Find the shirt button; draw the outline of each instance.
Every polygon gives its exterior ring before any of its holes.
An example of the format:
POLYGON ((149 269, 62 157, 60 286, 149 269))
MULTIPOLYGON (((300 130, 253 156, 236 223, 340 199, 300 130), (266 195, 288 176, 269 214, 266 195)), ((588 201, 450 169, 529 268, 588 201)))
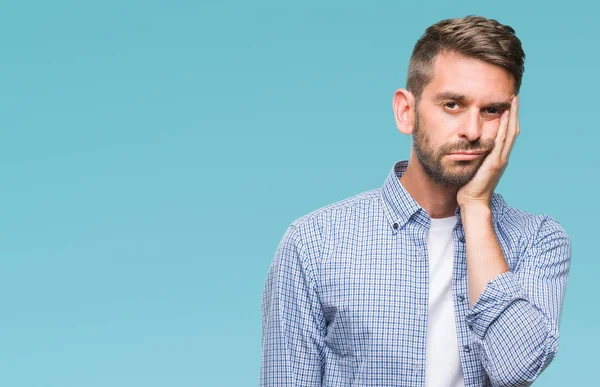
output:
POLYGON ((470 347, 467 345, 466 345, 463 347, 465 352, 467 352, 467 353, 471 351, 470 347))
POLYGON ((461 243, 465 243, 465 241, 466 241, 464 236, 460 236, 459 239, 459 240, 461 243))
POLYGON ((463 295, 459 295, 458 297, 459 301, 462 301, 460 302, 464 301, 465 297, 463 295))
POLYGON ((468 328, 471 330, 473 330, 473 328, 472 324, 468 324, 468 328))
POLYGON ((399 227, 398 223, 394 223, 393 226, 393 227, 396 231, 399 227))

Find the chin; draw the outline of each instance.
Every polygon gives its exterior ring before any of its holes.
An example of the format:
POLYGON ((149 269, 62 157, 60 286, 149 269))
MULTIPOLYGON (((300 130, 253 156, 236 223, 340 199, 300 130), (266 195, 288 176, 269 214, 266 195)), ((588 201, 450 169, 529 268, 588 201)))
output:
MULTIPOLYGON (((473 179, 476 173, 478 168, 469 166, 470 168, 459 173, 452 171, 446 168, 444 172, 444 180, 449 184, 453 186, 460 187, 466 184, 473 179)), ((464 161, 458 161, 462 163, 464 161)))

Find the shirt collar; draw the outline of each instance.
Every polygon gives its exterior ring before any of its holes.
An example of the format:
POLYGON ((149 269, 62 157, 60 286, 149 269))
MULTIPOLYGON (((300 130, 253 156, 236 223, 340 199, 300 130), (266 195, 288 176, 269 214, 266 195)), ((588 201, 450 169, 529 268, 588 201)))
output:
MULTIPOLYGON (((400 230, 414 215, 414 220, 429 228, 430 218, 426 211, 418 204, 402 185, 399 180, 406 170, 408 164, 408 160, 401 160, 396 162, 390 171, 380 191, 386 218, 390 226, 395 230, 400 230)), ((499 222, 502 217, 504 205, 504 200, 500 194, 493 193, 491 204, 492 214, 494 222, 499 222)), ((458 205, 455 211, 459 224, 461 223, 460 208, 458 205)))

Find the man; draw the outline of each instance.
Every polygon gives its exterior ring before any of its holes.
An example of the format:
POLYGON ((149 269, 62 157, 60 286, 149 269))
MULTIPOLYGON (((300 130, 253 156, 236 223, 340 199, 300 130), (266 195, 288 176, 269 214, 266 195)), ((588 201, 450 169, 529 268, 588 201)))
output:
POLYGON ((470 16, 459 19, 444 20, 428 28, 415 47, 410 60, 406 89, 397 89, 392 102, 399 132, 412 136, 410 159, 396 162, 381 188, 367 191, 304 215, 290 224, 278 247, 266 281, 263 299, 263 352, 260 385, 267 386, 529 386, 556 356, 559 342, 559 325, 571 259, 571 243, 563 227, 548 215, 535 215, 511 207, 494 190, 508 163, 509 154, 520 131, 518 116, 518 94, 524 69, 524 52, 512 28, 482 17, 470 16))

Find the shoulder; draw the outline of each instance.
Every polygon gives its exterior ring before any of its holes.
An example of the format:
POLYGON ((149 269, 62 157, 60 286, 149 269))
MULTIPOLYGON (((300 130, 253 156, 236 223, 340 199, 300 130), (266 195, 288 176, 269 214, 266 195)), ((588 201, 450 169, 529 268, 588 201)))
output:
POLYGON ((327 244, 328 244, 337 230, 354 223, 363 214, 378 212, 380 207, 380 188, 362 192, 316 209, 297 218, 289 224, 279 244, 274 262, 279 266, 281 260, 285 262, 289 260, 295 261, 294 265, 300 264, 311 278, 319 266, 327 244))
POLYGON ((288 228, 293 229, 299 243, 305 248, 319 249, 334 230, 345 228, 361 219, 365 216, 381 213, 381 188, 364 191, 316 209, 297 218, 289 224, 288 228))
POLYGON ((379 202, 380 196, 380 188, 362 192, 347 198, 340 200, 319 208, 299 217, 292 222, 291 226, 301 229, 306 227, 312 223, 324 221, 329 218, 334 217, 339 214, 350 211, 361 210, 366 203, 368 205, 374 202, 379 202))
POLYGON ((557 240, 570 245, 570 240, 566 230, 562 224, 556 219, 547 213, 535 213, 510 206, 500 194, 496 194, 502 207, 502 216, 498 225, 501 230, 507 235, 517 237, 521 242, 529 247, 534 246, 539 246, 548 243, 552 240, 557 240))

